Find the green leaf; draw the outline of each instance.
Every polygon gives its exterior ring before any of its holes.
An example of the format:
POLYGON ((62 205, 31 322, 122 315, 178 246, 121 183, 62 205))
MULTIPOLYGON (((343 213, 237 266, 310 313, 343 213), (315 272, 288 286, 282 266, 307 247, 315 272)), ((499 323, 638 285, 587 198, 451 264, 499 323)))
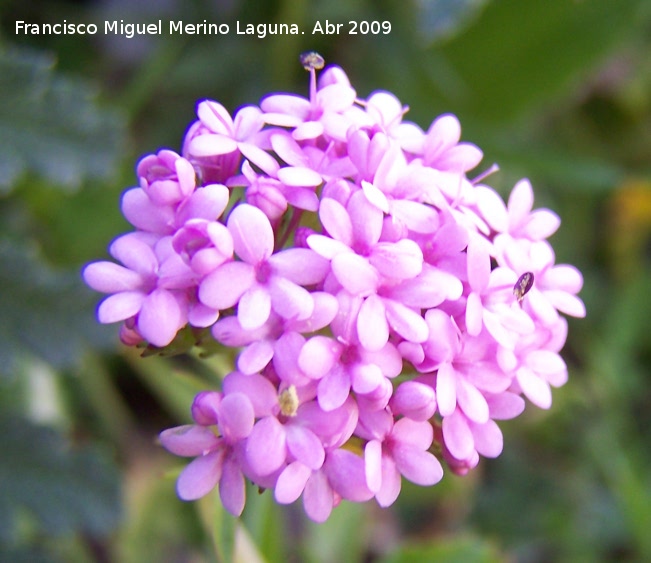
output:
POLYGON ((117 113, 96 107, 94 92, 87 83, 58 76, 53 71, 53 58, 38 52, 14 49, 0 52, 0 173, 0 193, 10 191, 22 174, 35 173, 48 178, 59 186, 69 189, 77 189, 85 178, 107 177, 115 169, 120 148, 124 143, 124 121, 117 113))
POLYGON ((114 332, 100 326, 96 321, 93 311, 99 297, 83 285, 79 272, 62 272, 54 271, 40 263, 35 252, 6 241, 0 241, 0 288, 0 319, 0 375, 12 374, 20 357, 34 355, 57 367, 73 366, 86 345, 101 346, 106 345, 115 338, 114 332))
POLYGON ((428 44, 436 41, 454 36, 470 23, 479 13, 488 0, 417 0, 415 7, 419 33, 428 44))
MULTIPOLYGON (((564 0, 530 0, 525 3, 515 0, 502 0, 489 3, 468 30, 431 52, 431 58, 435 60, 442 55, 453 70, 456 87, 450 83, 446 96, 452 112, 495 122, 516 118, 524 112, 570 91, 582 81, 623 42, 642 32, 644 19, 640 15, 644 2, 640 0, 601 0, 597 2, 575 2, 564 0)), ((438 90, 440 76, 431 76, 438 90)), ((424 72, 428 73, 426 60, 423 65, 424 72)))
POLYGON ((0 419, 0 447, 2 454, 0 465, 0 541, 7 542, 16 540, 20 524, 26 516, 38 530, 48 535, 59 536, 77 531, 81 531, 93 535, 104 535, 112 531, 118 523, 121 511, 118 473, 113 464, 96 450, 89 447, 75 449, 58 433, 51 428, 37 426, 23 419, 3 415, 0 419))

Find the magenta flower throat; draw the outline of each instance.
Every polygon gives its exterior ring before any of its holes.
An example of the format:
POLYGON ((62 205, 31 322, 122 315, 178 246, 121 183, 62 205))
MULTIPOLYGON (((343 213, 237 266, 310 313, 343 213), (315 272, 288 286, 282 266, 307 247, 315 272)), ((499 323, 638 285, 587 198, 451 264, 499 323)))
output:
POLYGON ((516 183, 506 203, 484 180, 493 169, 468 178, 484 156, 477 146, 460 141, 460 123, 452 114, 437 117, 426 132, 403 118, 407 110, 392 93, 381 91, 360 100, 341 67, 323 68, 323 58, 312 52, 300 60, 310 74, 309 98, 283 93, 266 96, 259 105, 242 107, 232 116, 218 101, 200 101, 196 120, 187 130, 181 155, 166 149, 143 158, 136 167, 140 185, 123 193, 121 211, 135 229, 112 242, 109 252, 116 261, 91 262, 82 272, 87 285, 108 295, 98 306, 98 321, 120 324, 124 344, 164 348, 183 337, 211 338, 225 348, 238 349, 236 368, 224 378, 221 388, 199 393, 190 407, 194 424, 165 430, 159 437, 164 448, 177 455, 193 458, 178 477, 177 492, 183 500, 197 499, 217 487, 224 507, 239 516, 245 507, 245 480, 269 491, 280 504, 301 499, 308 517, 322 523, 341 500, 391 505, 399 495, 403 478, 425 487, 438 483, 446 468, 459 475, 471 471, 483 457, 497 457, 504 443, 496 421, 518 417, 528 402, 546 410, 552 403, 551 388, 563 385, 569 374, 560 353, 567 336, 565 315, 584 317, 581 273, 571 265, 558 264, 547 238, 558 229, 561 219, 550 210, 533 208, 533 190, 527 179, 516 183))

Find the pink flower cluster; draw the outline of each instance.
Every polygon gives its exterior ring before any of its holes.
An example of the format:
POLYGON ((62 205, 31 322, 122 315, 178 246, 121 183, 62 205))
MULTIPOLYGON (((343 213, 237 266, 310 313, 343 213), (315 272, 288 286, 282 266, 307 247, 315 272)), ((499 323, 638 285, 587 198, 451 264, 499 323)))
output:
POLYGON ((373 498, 385 508, 399 496, 402 477, 425 487, 437 483, 443 476, 442 460, 453 473, 464 474, 476 466, 481 456, 497 457, 504 443, 496 420, 516 418, 525 408, 525 398, 542 409, 551 406, 551 388, 565 384, 568 370, 559 353, 566 339, 567 322, 559 313, 583 318, 582 276, 574 266, 558 264, 547 238, 559 228, 560 218, 548 209, 533 209, 533 191, 527 179, 516 183, 506 205, 495 190, 466 174, 480 163, 482 151, 460 140, 460 124, 453 115, 439 116, 426 131, 402 119, 407 110, 390 92, 376 92, 362 101, 340 67, 329 67, 315 78, 322 61, 313 53, 303 60, 311 76, 309 97, 276 93, 231 115, 217 101, 202 101, 184 140, 182 156, 166 149, 142 159, 137 168, 140 185, 125 192, 121 210, 136 230, 113 241, 109 252, 121 264, 105 261, 88 264, 83 273, 88 286, 110 295, 98 306, 99 322, 122 322, 122 341, 167 347, 181 330, 207 329, 222 346, 240 349, 236 370, 224 377, 222 389, 200 392, 192 406, 193 424, 166 430, 159 436, 164 447, 174 454, 196 458, 181 472, 176 489, 183 500, 197 499, 218 486, 224 507, 237 516, 245 506, 245 479, 272 491, 278 503, 291 503, 301 497, 308 517, 324 522, 341 499, 358 502, 373 498))

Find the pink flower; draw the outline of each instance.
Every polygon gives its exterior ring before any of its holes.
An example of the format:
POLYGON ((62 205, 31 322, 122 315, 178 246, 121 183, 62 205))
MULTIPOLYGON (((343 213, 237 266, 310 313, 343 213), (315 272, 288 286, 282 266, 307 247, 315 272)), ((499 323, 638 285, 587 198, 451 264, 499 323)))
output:
POLYGON ((260 328, 267 320, 272 310, 282 317, 288 319, 307 319, 314 311, 314 302, 309 292, 301 286, 315 284, 322 280, 327 270, 327 263, 308 249, 289 249, 272 255, 274 243, 274 234, 268 219, 259 209, 247 204, 241 204, 235 208, 229 217, 227 225, 233 239, 235 254, 242 260, 224 264, 205 278, 199 287, 199 297, 202 303, 216 309, 225 309, 238 305, 237 315, 241 326, 246 329, 260 328))
POLYGON ((418 422, 405 417, 393 423, 393 418, 388 411, 379 411, 372 421, 361 421, 370 438, 365 447, 365 470, 367 483, 381 507, 390 506, 398 497, 401 487, 401 475, 415 483, 424 486, 432 486, 443 478, 443 470, 437 458, 427 451, 433 441, 433 427, 426 421, 418 422))
POLYGON ((309 97, 278 93, 230 114, 218 101, 202 100, 183 141, 183 157, 168 149, 143 158, 136 169, 140 184, 122 195, 122 212, 136 230, 115 240, 109 251, 119 263, 100 261, 87 265, 83 274, 87 285, 108 295, 98 307, 99 322, 121 322, 120 339, 131 346, 142 342, 173 352, 189 340, 205 351, 236 359, 237 370, 226 375, 218 389, 198 393, 190 410, 195 423, 161 432, 161 444, 174 454, 195 458, 181 473, 176 487, 181 499, 198 499, 218 485, 223 504, 234 516, 243 513, 245 478, 262 489, 270 489, 279 504, 302 500, 308 518, 323 523, 341 501, 364 502, 374 497, 383 508, 398 500, 403 477, 424 487, 441 481, 444 467, 461 476, 473 470, 483 457, 498 457, 505 445, 498 421, 517 418, 528 404, 550 409, 553 389, 566 383, 569 369, 560 355, 569 326, 563 315, 585 317, 585 307, 578 295, 584 280, 574 265, 558 264, 548 237, 558 229, 561 219, 549 209, 533 209, 533 190, 528 180, 518 181, 506 203, 485 181, 498 168, 494 165, 470 180, 466 175, 483 159, 481 149, 461 139, 460 122, 449 113, 436 118, 426 132, 403 119, 408 108, 389 92, 378 91, 360 100, 342 68, 328 67, 316 78, 324 60, 316 53, 306 53, 301 61, 310 74, 309 97), (187 325, 193 327, 168 346, 187 325))
POLYGON ((218 484, 221 499, 226 509, 235 516, 239 516, 243 510, 245 502, 244 476, 241 469, 240 458, 244 441, 253 429, 254 415, 253 407, 247 397, 239 392, 223 397, 216 395, 202 394, 196 397, 193 410, 201 412, 200 422, 194 425, 187 425, 165 430, 160 435, 161 444, 173 454, 196 458, 182 471, 177 483, 177 490, 180 497, 185 500, 194 500, 206 495, 218 484), (216 426, 219 434, 214 433, 210 426, 216 426))
POLYGON ((193 272, 171 248, 170 237, 161 238, 143 233, 130 233, 115 240, 110 248, 110 254, 124 265, 119 265, 112 262, 102 261, 90 264, 84 269, 83 276, 86 283, 95 290, 111 294, 98 307, 98 320, 102 323, 111 323, 135 318, 134 329, 146 340, 157 346, 164 346, 170 343, 179 329, 186 324, 189 312, 189 300, 187 290, 195 284, 193 272))

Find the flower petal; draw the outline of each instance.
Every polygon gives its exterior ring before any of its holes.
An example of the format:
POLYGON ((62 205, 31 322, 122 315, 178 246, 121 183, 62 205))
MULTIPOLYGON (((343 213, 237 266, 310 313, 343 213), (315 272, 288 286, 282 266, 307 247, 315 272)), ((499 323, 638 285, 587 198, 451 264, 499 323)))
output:
POLYGON ((204 496, 212 490, 221 478, 225 453, 224 449, 221 449, 202 456, 198 457, 189 464, 181 473, 177 481, 177 494, 183 500, 195 500, 204 496))
POLYGON ((299 461, 294 461, 282 470, 278 478, 274 491, 274 497, 277 502, 281 504, 290 504, 299 498, 305 487, 309 477, 312 475, 312 470, 299 461))
POLYGON ((268 475, 280 468, 285 461, 287 453, 286 446, 286 434, 285 429, 281 423, 273 416, 267 416, 256 423, 247 440, 246 447, 246 454, 247 460, 251 467, 257 474, 263 475, 268 475))
POLYGON ((182 313, 178 302, 171 292, 163 289, 156 289, 144 299, 137 321, 138 330, 144 339, 156 346, 165 346, 171 342, 182 325, 182 313))
POLYGON ((227 221, 227 226, 232 235, 235 253, 244 261, 252 265, 256 265, 272 255, 274 244, 274 237, 272 228, 266 215, 259 208, 243 203, 234 208, 227 221))

